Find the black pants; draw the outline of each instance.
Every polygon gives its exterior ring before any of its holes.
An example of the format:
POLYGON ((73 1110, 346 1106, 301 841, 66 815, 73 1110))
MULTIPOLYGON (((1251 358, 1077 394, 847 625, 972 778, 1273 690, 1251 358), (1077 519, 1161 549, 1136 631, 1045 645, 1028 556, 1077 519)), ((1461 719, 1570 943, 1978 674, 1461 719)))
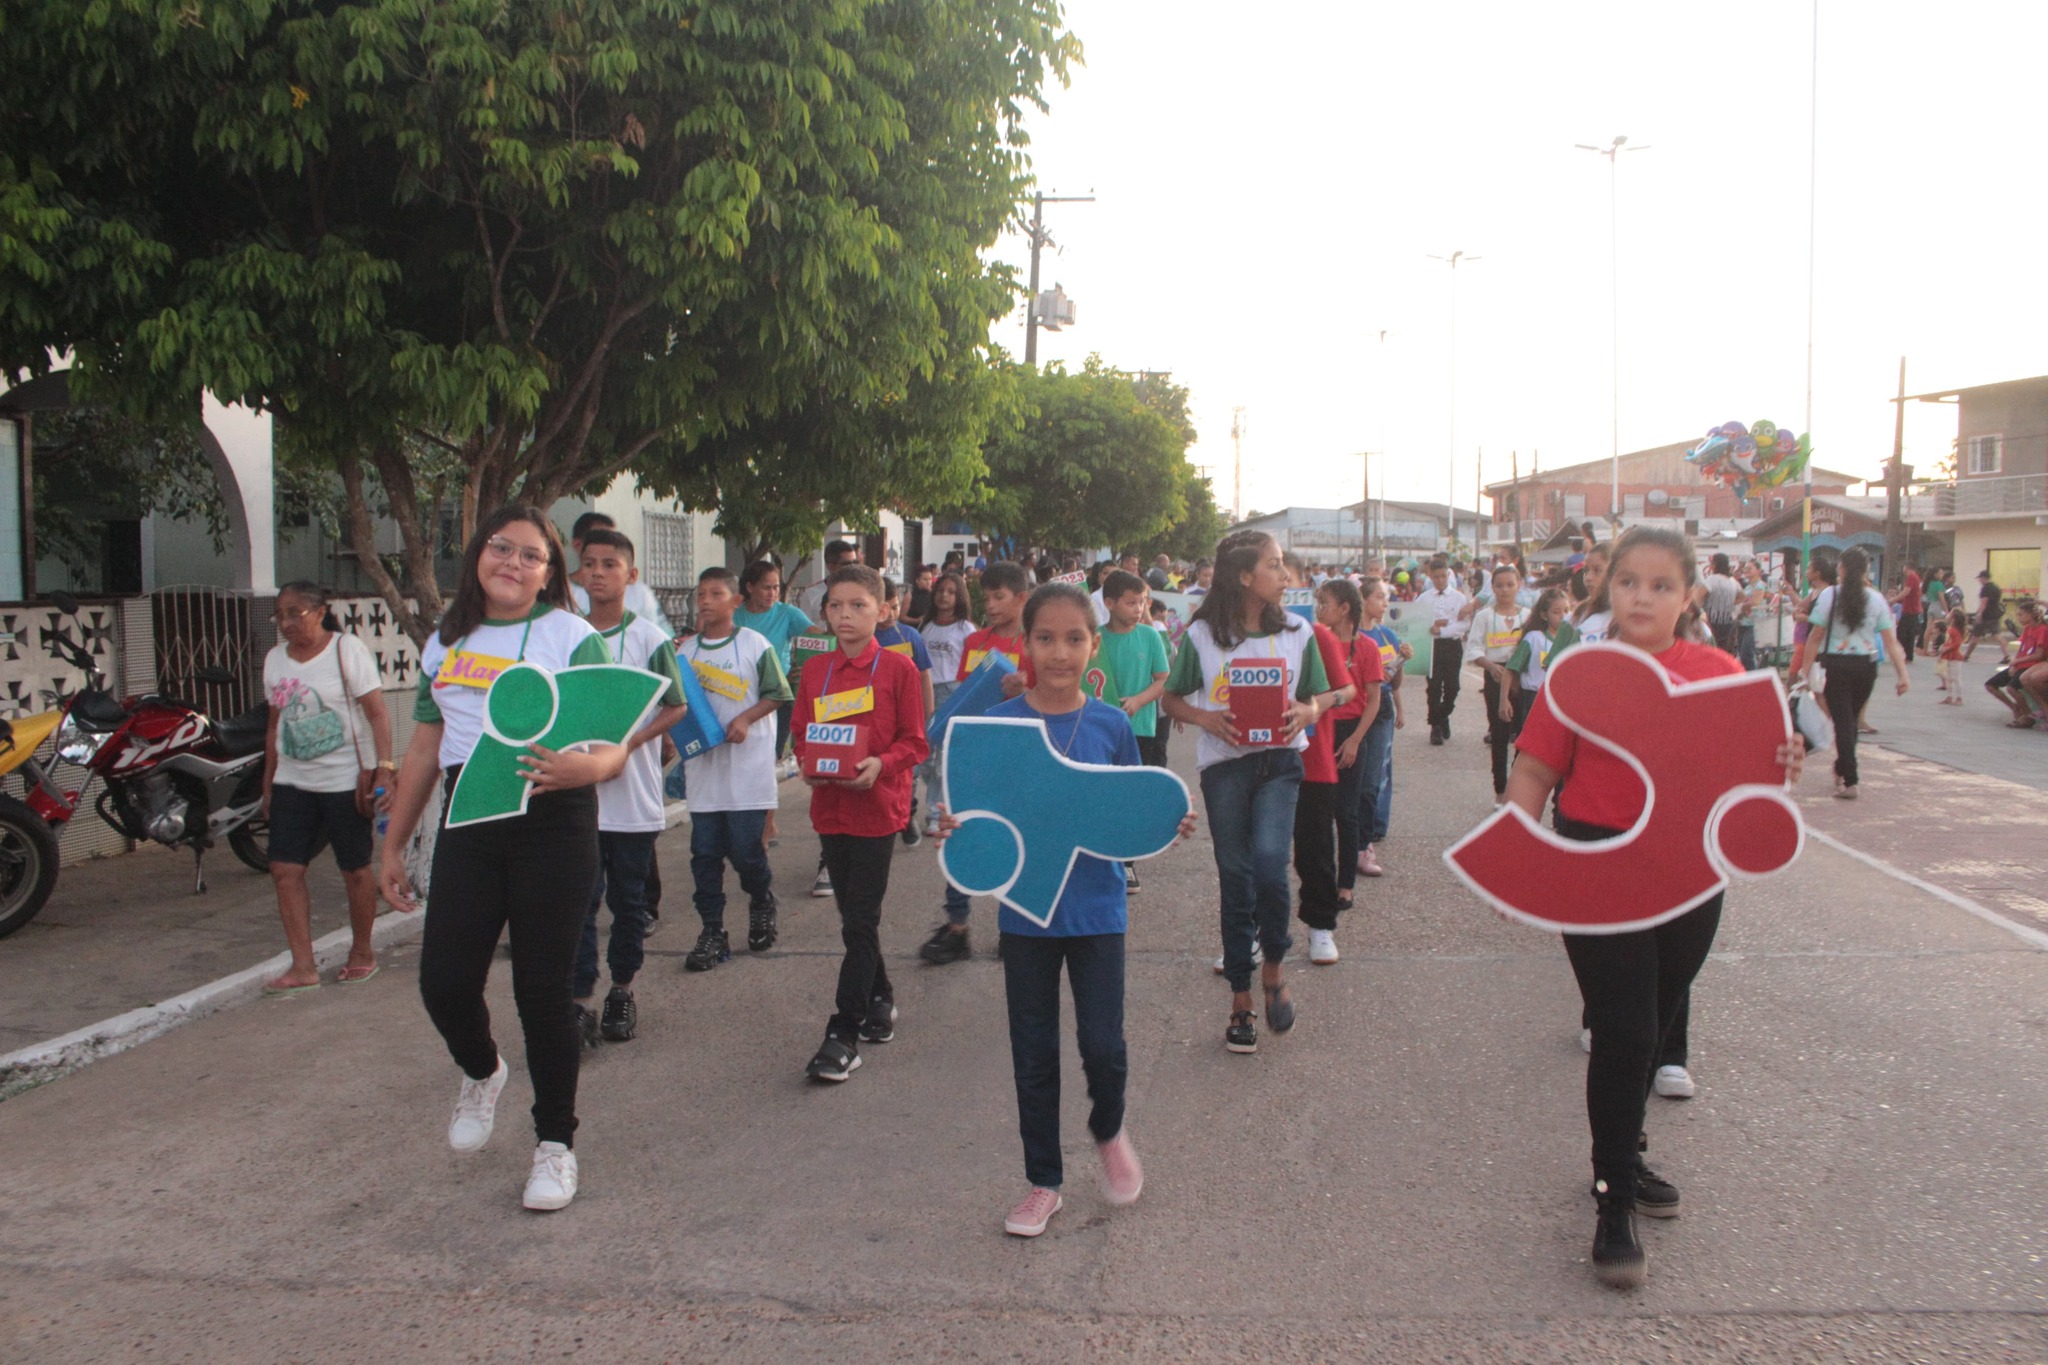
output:
MULTIPOLYGON (((1366 769, 1367 745, 1361 741, 1356 761, 1348 768, 1340 766, 1335 791, 1335 818, 1337 887, 1339 891, 1354 890, 1357 877, 1357 858, 1361 840, 1361 821, 1360 794, 1366 769)), ((1338 719, 1333 722, 1333 748, 1339 752, 1359 727, 1360 719, 1338 719)))
POLYGON ((1164 767, 1168 766, 1167 732, 1170 722, 1162 717, 1157 720, 1158 733, 1153 736, 1137 736, 1136 740, 1142 761, 1145 766, 1164 767))
POLYGON ((828 834, 820 836, 825 867, 829 874, 842 924, 843 959, 835 999, 835 1011, 828 1021, 828 1031, 850 1044, 856 1044, 859 1029, 875 1001, 893 1002, 893 991, 879 947, 879 920, 887 892, 893 852, 899 838, 894 834, 875 836, 828 834))
POLYGON ((1097 1143, 1116 1137, 1124 1123, 1128 1062, 1124 1033, 1125 935, 1113 934, 1058 937, 1005 933, 1001 941, 1013 1065, 1027 1180, 1034 1186, 1058 1189, 1063 1181, 1060 1134, 1061 1061, 1059 979, 1064 962, 1074 1004, 1077 1041, 1091 1107, 1088 1126, 1097 1143))
POLYGON ((1295 868, 1301 883, 1299 918, 1312 929, 1334 930, 1339 909, 1337 870, 1336 813, 1339 786, 1335 783, 1302 781, 1296 800, 1293 847, 1295 868))
MULTIPOLYGON (((1586 1077, 1586 1102, 1592 1137, 1592 1163, 1596 1179, 1605 1181, 1613 1193, 1634 1196, 1635 1166, 1650 1090, 1666 1038, 1686 1003, 1691 984, 1707 957, 1718 927, 1723 898, 1718 894, 1695 908, 1655 928, 1616 934, 1565 934, 1564 945, 1581 991, 1592 1042, 1586 1077)), ((1569 839, 1594 840, 1614 837, 1618 832, 1557 817, 1557 832, 1569 839)))
POLYGON ((1824 695, 1835 729, 1835 773, 1846 785, 1855 786, 1859 782, 1857 761, 1858 717, 1873 693, 1877 666, 1874 656, 1829 653, 1820 656, 1826 679, 1824 695))
POLYGON ((1731 618, 1725 621, 1709 621, 1709 628, 1716 647, 1731 656, 1738 655, 1738 628, 1735 620, 1731 618))
MULTIPOLYGON (((1676 1016, 1664 1035, 1656 1059, 1656 1067, 1660 1069, 1665 1066, 1687 1067, 1689 1058, 1689 1031, 1690 995, 1689 990, 1680 1003, 1676 1016)), ((1581 1028, 1591 1029, 1592 1023, 1589 1010, 1582 1004, 1581 1028)))
POLYGON ((1907 612, 1900 616, 1897 627, 1897 633, 1904 661, 1909 664, 1914 661, 1916 644, 1923 625, 1923 618, 1918 614, 1907 612))
POLYGON ((1491 752, 1493 790, 1497 796, 1505 792, 1509 767, 1513 754, 1513 742, 1517 732, 1516 703, 1513 697, 1509 698, 1510 715, 1504 720, 1501 715, 1501 685, 1489 672, 1483 679, 1482 690, 1488 725, 1488 741, 1491 752))
POLYGON ((573 1145, 580 1047, 571 980, 584 919, 599 867, 596 790, 584 788, 533 795, 525 815, 441 831, 434 856, 420 959, 420 991, 428 1013, 457 1064, 474 1080, 490 1077, 500 1058, 483 992, 499 937, 509 928, 514 998, 525 1036, 527 1063, 535 1093, 533 1109, 537 1140, 573 1145))
POLYGON ((1462 641, 1437 638, 1433 642, 1426 692, 1427 712, 1431 733, 1448 739, 1450 734, 1450 717, 1455 708, 1463 665, 1464 646, 1462 641))

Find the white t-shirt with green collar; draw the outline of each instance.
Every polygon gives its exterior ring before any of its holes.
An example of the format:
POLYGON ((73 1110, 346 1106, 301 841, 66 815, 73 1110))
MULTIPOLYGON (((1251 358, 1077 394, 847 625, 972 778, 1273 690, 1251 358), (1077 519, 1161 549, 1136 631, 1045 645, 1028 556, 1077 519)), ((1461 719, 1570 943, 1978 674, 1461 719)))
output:
POLYGON ((524 661, 552 671, 575 666, 613 662, 612 656, 589 622, 571 612, 538 603, 527 616, 513 621, 487 620, 451 645, 444 643, 437 629, 421 652, 421 673, 414 713, 417 722, 444 726, 437 762, 444 769, 466 762, 482 735, 486 693, 496 676, 514 663, 524 661))
MULTIPOLYGON (((599 785, 599 829, 603 832, 661 832, 666 826, 659 740, 652 740, 632 752, 621 775, 599 785)), ((680 670, 670 638, 663 626, 627 611, 620 625, 598 634, 606 653, 602 662, 643 668, 668 680, 670 685, 656 704, 661 708, 683 704, 680 670)))

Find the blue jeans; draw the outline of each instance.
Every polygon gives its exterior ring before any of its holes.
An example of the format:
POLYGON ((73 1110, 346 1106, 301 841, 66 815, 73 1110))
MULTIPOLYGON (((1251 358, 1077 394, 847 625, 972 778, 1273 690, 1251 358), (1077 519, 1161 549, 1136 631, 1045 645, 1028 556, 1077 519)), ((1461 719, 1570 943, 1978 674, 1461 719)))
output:
POLYGON ((1034 1186, 1057 1189, 1063 1181, 1060 1134, 1061 1055, 1059 981, 1064 961, 1073 1000, 1078 1047, 1092 1105, 1087 1125, 1097 1143, 1112 1139, 1123 1129, 1128 1062, 1123 1027, 1125 980, 1125 936, 1120 933, 1069 937, 1003 934, 1002 953, 1012 1055, 1027 1180, 1034 1186))
POLYGON ((764 841, 766 810, 693 812, 691 818, 691 864, 695 887, 693 901, 706 930, 723 929, 725 904, 724 867, 728 858, 738 873, 741 889, 756 901, 770 894, 772 878, 764 841))
POLYGON ((1363 770, 1359 786, 1359 837, 1362 845, 1374 845, 1384 840, 1388 833, 1393 783, 1394 708, 1391 701, 1383 697, 1382 705, 1361 747, 1359 764, 1363 770))
MULTIPOLYGON (((942 769, 943 743, 932 746, 927 760, 918 766, 916 774, 925 780, 925 808, 927 812, 945 803, 945 792, 942 769)), ((958 686, 957 682, 933 684, 934 712, 946 701, 958 686)))
POLYGON ((609 905, 612 917, 606 959, 614 985, 629 985, 644 963, 643 947, 646 930, 646 884, 658 834, 654 832, 598 832, 599 869, 584 920, 576 957, 573 995, 579 999, 592 995, 598 976, 597 922, 600 903, 609 905))
POLYGON ((1279 965, 1290 946, 1290 864, 1298 794, 1304 771, 1300 753, 1291 749, 1273 749, 1213 764, 1199 773, 1219 877, 1221 931, 1226 977, 1234 993, 1250 990, 1253 943, 1262 947, 1265 963, 1279 965))

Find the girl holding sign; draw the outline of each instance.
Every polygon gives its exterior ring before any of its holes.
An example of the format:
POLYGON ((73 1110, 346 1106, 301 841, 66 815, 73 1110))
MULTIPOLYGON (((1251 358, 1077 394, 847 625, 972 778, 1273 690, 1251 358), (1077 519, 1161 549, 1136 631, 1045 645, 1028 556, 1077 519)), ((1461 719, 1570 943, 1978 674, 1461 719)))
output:
MULTIPOLYGON (((554 752, 533 744, 519 760, 534 790, 524 814, 443 831, 436 842, 420 962, 420 989, 427 1011, 464 1076, 447 1136, 455 1151, 480 1150, 493 1132, 495 1106, 510 1074, 493 1037, 483 991, 498 941, 509 926, 514 990, 535 1097, 532 1109, 538 1143, 524 1197, 525 1208, 548 1211, 565 1207, 576 1195, 575 1104, 581 1044, 570 983, 584 915, 598 871, 598 785, 624 771, 628 748, 610 744, 588 752, 554 752)), ((570 609, 564 548, 554 526, 536 508, 514 505, 487 516, 466 550, 454 599, 422 652, 415 727, 396 786, 379 872, 383 898, 400 912, 418 908, 401 856, 438 779, 449 789, 483 735, 487 692, 499 673, 521 661, 551 670, 613 661, 596 629, 570 609)))
MULTIPOLYGON (((1090 854, 1077 855, 1050 919, 1043 926, 999 902, 998 918, 1014 1073, 1029 1192, 1004 1219, 1008 1234, 1037 1237, 1063 1205, 1060 1127, 1060 977, 1064 966, 1073 1000, 1077 1041, 1091 1106, 1088 1124, 1101 1158, 1103 1195, 1113 1205, 1127 1205, 1139 1197, 1144 1174, 1124 1125, 1127 1056, 1123 1027, 1127 890, 1122 865, 1090 854)), ((1076 763, 1137 767, 1142 760, 1133 728, 1123 709, 1088 695, 1083 682, 1100 640, 1091 597, 1079 586, 1056 583, 1037 588, 1023 608, 1024 646, 1033 669, 1033 685, 1024 695, 998 703, 988 715, 1039 721, 1056 753, 1076 763)), ((946 813, 934 838, 944 840, 959 823, 946 813)), ((1193 831, 1192 812, 1180 824, 1183 838, 1193 831)))
POLYGON ((1487 741, 1491 749, 1492 777, 1496 805, 1506 801, 1509 756, 1514 730, 1513 682, 1506 665, 1521 639, 1524 621, 1523 610, 1518 604, 1519 576, 1513 567, 1505 564, 1493 571, 1491 598, 1474 612, 1465 642, 1466 662, 1478 662, 1483 672, 1483 694, 1489 728, 1487 741))
MULTIPOLYGON (((1649 1168, 1643 1158, 1645 1109, 1662 1040, 1671 1029, 1714 940, 1723 903, 1719 894, 1651 928, 1611 933, 1570 932, 1562 936, 1592 1027, 1586 1090, 1598 1215, 1591 1257, 1597 1277, 1613 1287, 1636 1287, 1645 1281, 1648 1262, 1636 1232, 1635 1214, 1672 1218, 1680 1212, 1680 1191, 1649 1168)), ((1555 830, 1566 839, 1591 842, 1618 838, 1641 818, 1646 797, 1642 780, 1621 756, 1581 738, 1558 717, 1547 690, 1538 694, 1521 736, 1507 798, 1535 821, 1560 785, 1555 830)), ((1697 570, 1691 544, 1677 532, 1638 526, 1616 542, 1603 594, 1612 614, 1611 639, 1651 654, 1672 681, 1690 681, 1740 673, 1739 661, 1717 649, 1680 638, 1678 625, 1691 596, 1697 570)), ((1778 760, 1793 780, 1798 776, 1804 747, 1797 739, 1779 745, 1778 760)), ((1641 877, 1655 880, 1659 868, 1645 864, 1641 877)))
POLYGON ((1319 717, 1317 697, 1328 686, 1310 625, 1282 608, 1288 576, 1279 544, 1263 532, 1238 532, 1218 545, 1212 583, 1185 635, 1161 702, 1167 718, 1198 728, 1197 765, 1211 824, 1219 881, 1224 972, 1233 994, 1224 1045, 1234 1053, 1255 1053, 1258 1037, 1250 988, 1255 949, 1263 953, 1262 982, 1268 1021, 1275 1034, 1288 1032, 1296 1020, 1281 966, 1291 941, 1289 861, 1308 729, 1319 717))

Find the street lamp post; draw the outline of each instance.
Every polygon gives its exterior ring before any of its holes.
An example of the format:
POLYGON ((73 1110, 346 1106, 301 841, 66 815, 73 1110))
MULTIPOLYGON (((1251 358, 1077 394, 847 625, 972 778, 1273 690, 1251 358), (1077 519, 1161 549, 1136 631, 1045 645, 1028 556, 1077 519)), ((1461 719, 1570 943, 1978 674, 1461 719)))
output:
POLYGON ((1602 147, 1589 144, 1576 144, 1577 149, 1586 150, 1610 160, 1610 314, 1611 336, 1611 481, 1609 517, 1610 526, 1618 526, 1620 513, 1618 415, 1619 389, 1618 294, 1618 159, 1620 152, 1646 150, 1645 146, 1628 146, 1626 135, 1615 135, 1610 146, 1602 147))
POLYGON ((1046 203, 1077 203, 1094 202, 1094 196, 1048 196, 1039 191, 1032 196, 1033 213, 1029 229, 1030 249, 1025 359, 1026 365, 1036 365, 1036 338, 1040 323, 1039 307, 1040 255, 1043 247, 1053 242, 1044 225, 1043 208, 1046 203))
POLYGON ((1429 255, 1429 259, 1445 262, 1450 268, 1449 361, 1449 386, 1450 390, 1447 465, 1447 502, 1446 515, 1449 541, 1456 538, 1455 481, 1456 456, 1455 443, 1456 411, 1456 363, 1457 269, 1461 262, 1471 262, 1483 259, 1455 249, 1449 256, 1429 255))

